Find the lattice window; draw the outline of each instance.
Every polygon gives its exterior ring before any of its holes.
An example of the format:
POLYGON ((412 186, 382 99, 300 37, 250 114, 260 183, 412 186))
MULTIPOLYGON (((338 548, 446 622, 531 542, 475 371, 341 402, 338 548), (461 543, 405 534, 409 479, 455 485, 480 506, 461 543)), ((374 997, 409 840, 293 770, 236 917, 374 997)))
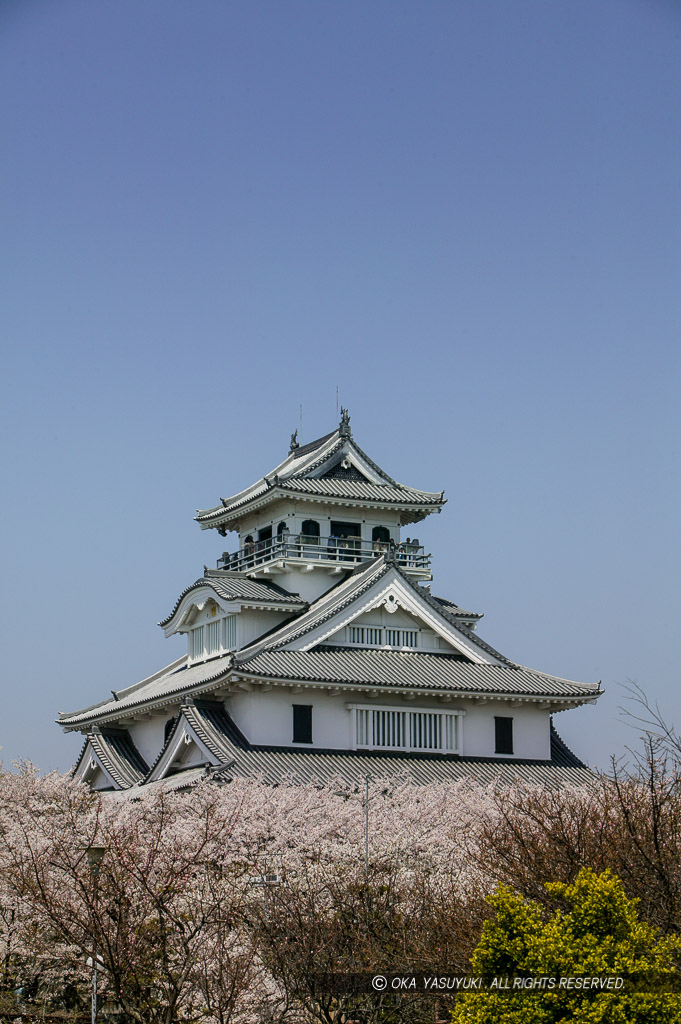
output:
POLYGON ((406 647, 411 648, 418 648, 418 630, 393 629, 366 625, 368 626, 349 626, 348 631, 348 642, 365 646, 374 646, 398 648, 406 647))
POLYGON ((386 629, 386 638, 385 642, 388 646, 397 647, 405 647, 416 648, 418 645, 418 630, 390 629, 386 629))
POLYGON ((203 625, 191 629, 189 635, 189 654, 190 660, 194 661, 213 656, 236 647, 236 615, 222 616, 203 625))
POLYGON ((206 654, 210 655, 218 652, 220 648, 220 626, 221 624, 219 620, 215 620, 208 623, 206 627, 206 654))
POLYGON ((378 646, 383 645, 383 631, 382 627, 366 626, 349 626, 349 638, 351 643, 378 646))
POLYGON ((460 735, 462 711, 413 711, 400 708, 380 708, 357 705, 350 705, 353 718, 354 749, 383 749, 425 751, 444 753, 460 753, 461 739, 460 735))
POLYGON ((236 646, 236 615, 231 615, 226 617, 222 621, 222 630, 223 634, 222 645, 225 650, 233 650, 236 646))
POLYGON ((190 658, 194 660, 203 657, 204 649, 204 626, 200 626, 190 630, 189 649, 190 658))

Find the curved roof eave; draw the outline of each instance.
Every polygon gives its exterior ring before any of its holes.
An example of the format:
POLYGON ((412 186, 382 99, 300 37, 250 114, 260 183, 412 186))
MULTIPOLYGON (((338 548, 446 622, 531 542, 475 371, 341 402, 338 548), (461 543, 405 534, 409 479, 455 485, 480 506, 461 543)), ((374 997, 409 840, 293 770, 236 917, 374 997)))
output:
POLYGON ((271 581, 254 580, 245 574, 224 570, 207 570, 207 574, 197 580, 183 591, 178 598, 170 614, 157 624, 166 631, 188 596, 206 586, 219 598, 226 601, 235 601, 269 610, 302 611, 308 607, 308 603, 295 594, 290 594, 271 581), (230 582, 234 584, 231 593, 229 586, 230 582))

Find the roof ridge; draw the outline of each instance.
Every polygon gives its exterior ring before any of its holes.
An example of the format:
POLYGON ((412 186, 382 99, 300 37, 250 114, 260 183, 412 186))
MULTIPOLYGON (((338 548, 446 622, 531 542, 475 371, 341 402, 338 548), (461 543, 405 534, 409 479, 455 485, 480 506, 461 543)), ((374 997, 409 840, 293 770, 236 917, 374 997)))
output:
POLYGON ((575 685, 582 685, 597 686, 599 692, 605 692, 600 690, 601 681, 586 684, 566 677, 561 677, 554 674, 545 672, 531 667, 519 664, 516 666, 533 674, 553 679, 557 681, 575 685))
POLYGON ((448 614, 435 597, 415 582, 395 563, 395 568, 403 580, 410 586, 413 591, 419 595, 436 611, 477 646, 499 660, 508 667, 519 668, 523 667, 512 661, 485 641, 481 639, 477 633, 470 629, 463 623, 448 614))
POLYGON ((338 432, 338 428, 337 428, 327 434, 311 442, 306 443, 293 451, 291 454, 294 461, 305 455, 312 453, 316 448, 321 447, 324 443, 332 438, 338 432))

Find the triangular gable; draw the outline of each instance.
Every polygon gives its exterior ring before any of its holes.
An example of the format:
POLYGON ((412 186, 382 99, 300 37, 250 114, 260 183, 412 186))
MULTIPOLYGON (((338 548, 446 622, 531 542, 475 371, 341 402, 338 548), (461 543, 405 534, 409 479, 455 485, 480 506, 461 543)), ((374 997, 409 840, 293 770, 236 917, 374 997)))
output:
POLYGON ((389 618, 399 610, 406 614, 416 625, 428 628, 444 640, 457 653, 478 664, 502 664, 500 660, 480 648, 477 643, 459 629, 416 593, 416 589, 405 580, 394 566, 387 574, 341 612, 319 628, 314 630, 294 644, 287 645, 288 649, 310 650, 323 642, 333 642, 333 636, 373 610, 384 609, 389 618))
MULTIPOLYGON (((372 609, 384 608, 389 616, 399 609, 441 637, 457 653, 478 664, 508 664, 507 660, 482 642, 464 626, 458 626, 445 616, 433 600, 419 592, 420 588, 407 579, 395 565, 386 564, 381 558, 375 567, 357 575, 357 584, 365 576, 367 585, 354 588, 346 601, 339 601, 337 607, 324 608, 331 595, 325 595, 327 602, 321 599, 300 619, 301 629, 296 630, 297 622, 292 623, 286 632, 273 635, 266 647, 294 650, 310 650, 319 644, 332 642, 333 636, 372 609)), ((343 588, 337 588, 339 598, 343 588)), ((351 579, 343 585, 349 587, 351 579)))
POLYGON ((142 781, 148 771, 148 766, 126 730, 117 728, 101 730, 96 726, 88 735, 84 748, 72 774, 78 781, 86 781, 92 789, 126 789, 142 781))
POLYGON ((88 739, 77 763, 72 772, 72 776, 75 781, 84 783, 89 786, 91 790, 97 791, 110 790, 121 790, 125 788, 115 780, 104 764, 100 756, 93 746, 91 739, 88 739))
POLYGON ((165 745, 144 782, 158 781, 176 772, 207 765, 217 766, 225 763, 225 759, 219 756, 217 752, 210 749, 199 735, 191 718, 191 709, 183 707, 165 745))
POLYGON ((209 605, 213 605, 222 612, 229 614, 240 610, 241 604, 221 597, 209 584, 192 587, 178 603, 169 620, 164 620, 164 632, 166 636, 185 630, 194 622, 199 614, 209 605))
POLYGON ((291 474, 291 478, 318 479, 324 479, 338 477, 353 480, 357 479, 376 484, 387 484, 395 486, 396 482, 378 466, 348 438, 343 443, 338 449, 331 452, 312 466, 308 466, 304 472, 299 471, 291 474))

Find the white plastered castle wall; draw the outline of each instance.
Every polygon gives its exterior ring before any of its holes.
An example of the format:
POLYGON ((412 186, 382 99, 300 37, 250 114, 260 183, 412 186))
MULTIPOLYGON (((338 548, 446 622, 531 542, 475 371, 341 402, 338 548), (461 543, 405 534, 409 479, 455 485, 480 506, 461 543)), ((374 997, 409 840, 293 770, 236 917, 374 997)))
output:
POLYGON ((360 692, 345 692, 337 696, 318 689, 302 685, 300 692, 294 693, 289 689, 275 687, 266 693, 256 690, 231 695, 226 702, 227 710, 252 744, 347 750, 353 746, 352 716, 346 704, 369 704, 374 707, 403 705, 405 711, 428 710, 465 710, 462 726, 462 754, 468 756, 495 757, 495 716, 513 717, 514 758, 550 759, 550 714, 530 704, 514 707, 507 701, 491 701, 478 705, 469 699, 455 697, 447 704, 440 702, 434 697, 421 697, 407 702, 395 694, 373 699, 360 692), (312 705, 312 744, 292 744, 293 704, 312 705))
MULTIPOLYGON (((310 518, 320 524, 320 537, 327 537, 331 534, 331 522, 342 522, 355 524, 360 527, 360 535, 363 541, 371 543, 373 527, 384 526, 388 528, 392 539, 396 541, 400 540, 400 513, 394 510, 361 509, 355 507, 300 500, 292 499, 271 504, 246 516, 238 525, 239 546, 244 547, 246 536, 252 536, 255 540, 259 531, 271 527, 275 538, 279 522, 285 522, 292 535, 302 533, 302 523, 310 518)), ((412 528, 417 531, 418 526, 412 528)))
MULTIPOLYGON (((312 519, 320 525, 320 546, 323 550, 331 531, 331 523, 343 522, 359 526, 362 545, 371 545, 373 528, 380 526, 388 528, 392 541, 400 541, 399 513, 395 511, 368 509, 359 511, 355 508, 292 500, 271 505, 250 515, 239 524, 239 548, 244 548, 247 536, 257 540, 259 531, 271 527, 276 538, 278 524, 285 521, 291 538, 297 537, 302 531, 303 522, 312 519)), ((272 570, 269 578, 288 592, 299 594, 302 599, 311 603, 333 586, 339 579, 333 563, 325 559, 326 551, 320 551, 319 566, 312 559, 307 566, 290 567, 285 571, 272 570)))
POLYGON ((514 757, 532 759, 550 759, 550 719, 549 712, 541 709, 531 703, 524 703, 518 707, 513 707, 511 702, 491 700, 487 703, 479 704, 469 701, 465 704, 466 714, 463 727, 463 754, 467 756, 495 757, 495 716, 509 717, 513 718, 513 727, 514 757))
POLYGON ((120 724, 128 729, 130 735, 135 745, 146 762, 150 766, 158 755, 164 744, 166 723, 177 714, 177 708, 169 708, 165 716, 155 716, 145 721, 133 722, 128 724, 124 719, 120 724))
POLYGON ((290 617, 290 613, 265 611, 252 609, 244 609, 239 615, 237 621, 237 650, 245 648, 259 637, 281 624, 290 617))

